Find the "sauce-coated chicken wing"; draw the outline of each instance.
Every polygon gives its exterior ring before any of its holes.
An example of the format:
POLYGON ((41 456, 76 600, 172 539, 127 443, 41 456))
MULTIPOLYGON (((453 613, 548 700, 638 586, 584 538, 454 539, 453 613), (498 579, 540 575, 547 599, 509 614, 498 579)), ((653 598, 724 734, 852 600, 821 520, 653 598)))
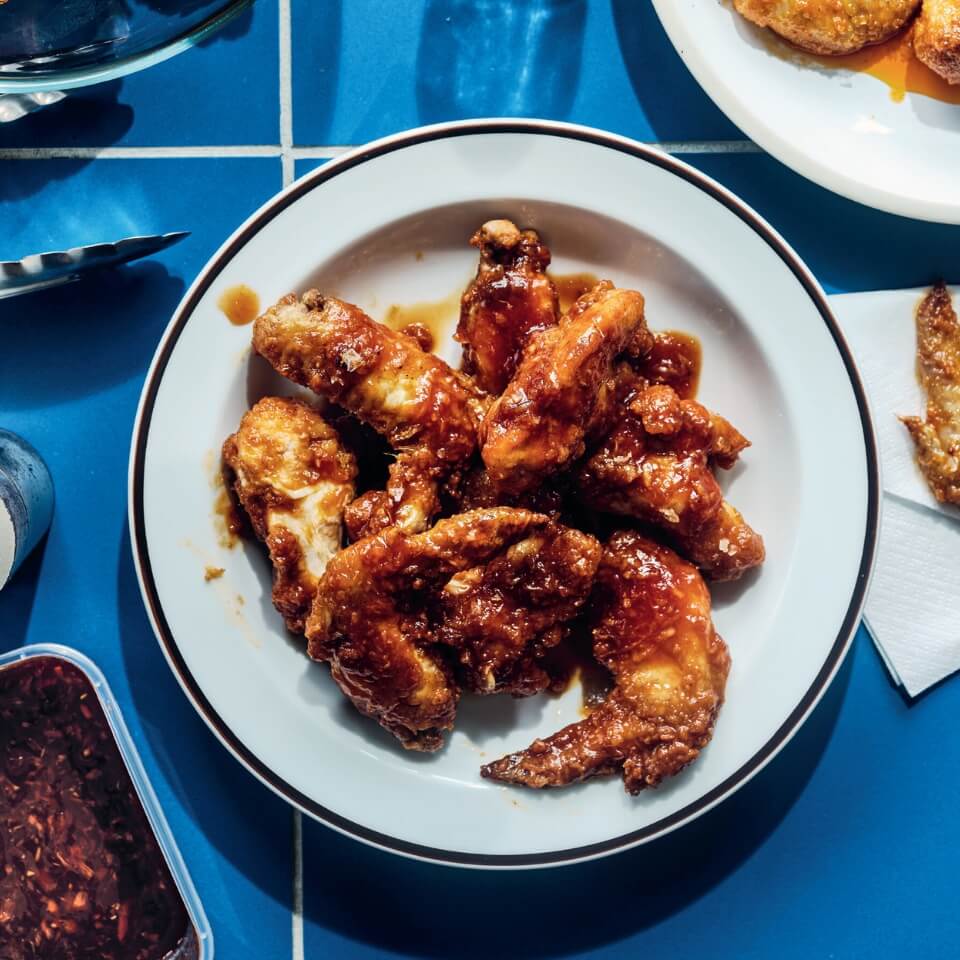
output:
POLYGON ((926 420, 911 416, 901 418, 911 435, 917 451, 917 460, 931 490, 939 501, 960 504, 960 323, 952 305, 949 293, 944 284, 938 284, 923 300, 917 312, 917 361, 920 379, 927 396, 926 420))
POLYGON ((480 259, 476 276, 463 294, 459 324, 455 337, 463 346, 463 368, 487 394, 499 395, 513 376, 530 334, 556 324, 559 314, 557 290, 545 271, 550 261, 550 252, 533 230, 520 231, 510 220, 494 220, 484 224, 472 237, 471 244, 480 249, 480 259))
POLYGON ((301 633, 319 580, 332 556, 341 548, 343 511, 353 497, 356 466, 353 456, 341 446, 337 433, 318 412, 299 400, 272 397, 262 399, 243 416, 237 432, 226 439, 222 452, 226 478, 248 516, 256 535, 266 543, 274 568, 273 602, 291 630, 301 633))
POLYGON ((547 688, 552 679, 539 662, 545 652, 566 637, 566 623, 575 617, 589 595, 600 559, 601 545, 590 535, 561 525, 541 515, 531 514, 526 535, 489 561, 454 574, 440 593, 440 622, 437 638, 458 651, 460 667, 457 673, 466 688, 479 693, 509 692, 518 695, 529 695, 547 688))
POLYGON ((481 456, 494 482, 513 494, 531 489, 584 454, 587 438, 605 433, 615 413, 615 358, 627 349, 644 353, 652 339, 644 320, 644 297, 635 291, 617 289, 605 281, 579 299, 558 325, 531 335, 516 374, 489 411, 480 428, 481 456))
POLYGON ((410 749, 435 750, 442 745, 442 732, 452 727, 459 691, 447 653, 451 646, 459 653, 472 685, 490 692, 497 688, 529 693, 542 672, 534 668, 536 655, 555 640, 545 635, 573 614, 586 597, 598 557, 596 543, 587 536, 558 527, 550 518, 523 510, 502 507, 470 512, 440 521, 426 532, 410 536, 394 526, 354 543, 334 557, 321 580, 307 625, 308 652, 314 659, 330 661, 333 678, 361 712, 378 720, 410 749), (491 642, 485 651, 477 617, 487 617, 491 642))
POLYGON ((763 27, 768 27, 800 48, 819 54, 837 55, 851 53, 894 36, 907 22, 920 5, 921 0, 734 0, 734 7, 741 15, 763 27))
POLYGON ((960 0, 924 0, 913 31, 913 45, 916 57, 951 84, 960 84, 960 0))
POLYGON ((605 440, 595 449, 574 476, 578 495, 584 505, 636 518, 664 530, 682 555, 696 563, 703 573, 715 580, 733 579, 764 560, 763 540, 749 527, 737 511, 725 502, 713 471, 714 464, 729 469, 749 442, 728 422, 694 400, 683 400, 667 385, 645 386, 641 384, 625 397, 625 413, 605 440))
POLYGON ((723 697, 730 661, 726 646, 715 631, 710 614, 710 594, 697 570, 668 549, 634 532, 616 533, 605 547, 592 600, 594 656, 612 672, 616 684, 606 700, 585 719, 482 768, 485 777, 535 788, 567 785, 597 775, 622 771, 625 787, 632 795, 675 774, 695 759, 709 741, 723 697))
POLYGON ((255 321, 253 348, 267 359, 279 373, 336 403, 376 429, 399 453, 391 468, 386 491, 366 495, 346 517, 353 538, 395 524, 409 531, 424 530, 439 509, 437 484, 464 464, 476 447, 477 428, 484 406, 476 388, 439 358, 422 350, 416 340, 373 321, 355 306, 310 290, 300 301, 293 293, 283 298, 255 321))

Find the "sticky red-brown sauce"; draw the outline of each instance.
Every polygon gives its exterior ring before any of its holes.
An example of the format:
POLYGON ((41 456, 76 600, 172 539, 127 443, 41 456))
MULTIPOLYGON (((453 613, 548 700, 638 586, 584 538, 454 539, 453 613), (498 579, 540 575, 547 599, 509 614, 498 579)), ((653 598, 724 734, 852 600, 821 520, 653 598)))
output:
POLYGON ((686 399, 695 398, 698 389, 702 363, 702 348, 698 339, 693 335, 676 331, 662 331, 657 333, 652 351, 638 364, 638 372, 651 381, 669 385, 682 397, 686 399))
POLYGON ((566 313, 576 300, 582 295, 593 288, 598 282, 596 275, 588 272, 564 274, 548 273, 557 290, 561 313, 566 313))
POLYGON ((251 288, 244 284, 237 284, 226 289, 218 299, 218 307, 231 323, 238 326, 242 326, 252 323, 260 313, 260 302, 258 294, 251 288))
POLYGON ((220 546, 231 549, 237 544, 246 531, 246 523, 239 506, 222 481, 218 487, 213 509, 214 518, 220 546))
POLYGON ((437 343, 446 339, 451 335, 459 317, 461 291, 454 291, 451 295, 439 301, 426 301, 409 304, 394 304, 389 307, 383 321, 386 326, 411 336, 418 341, 424 350, 432 350, 437 343))
MULTIPOLYGON (((159 960, 193 934, 185 907, 144 812, 92 685, 78 667, 55 657, 36 657, 0 670, 0 956, 14 960, 87 960, 94 957, 115 960, 159 960)), ((195 949, 183 956, 196 957, 195 949)))

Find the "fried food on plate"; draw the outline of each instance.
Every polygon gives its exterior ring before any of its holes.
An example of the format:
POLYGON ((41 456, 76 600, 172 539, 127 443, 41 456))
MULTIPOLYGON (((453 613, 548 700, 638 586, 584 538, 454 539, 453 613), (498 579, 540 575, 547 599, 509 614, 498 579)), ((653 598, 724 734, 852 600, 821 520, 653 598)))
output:
POLYGON ((743 16, 762 27, 767 27, 802 49, 818 54, 837 55, 852 53, 865 47, 888 39, 902 29, 920 5, 920 0, 734 0, 734 7, 743 16))
POLYGON ((723 697, 730 661, 727 648, 714 629, 710 613, 710 594, 698 571, 670 550, 632 531, 616 533, 605 547, 591 603, 594 653, 598 661, 610 670, 616 683, 608 698, 586 718, 482 768, 485 777, 535 788, 564 786, 593 776, 621 771, 627 791, 633 795, 684 769, 709 742, 723 697))
POLYGON ((399 455, 390 469, 386 490, 366 495, 346 515, 351 536, 356 538, 394 524, 413 532, 425 529, 439 510, 438 482, 453 475, 468 459, 476 446, 477 427, 485 406, 472 383, 433 354, 424 352, 415 340, 370 319, 357 307, 311 290, 300 299, 290 293, 255 321, 253 339, 254 349, 267 359, 279 373, 343 407, 386 437, 399 455))
POLYGON ((274 570, 273 602, 291 630, 301 633, 321 574, 342 545, 342 520, 345 507, 353 499, 356 465, 352 454, 343 448, 336 432, 315 409, 296 399, 269 397, 261 400, 243 416, 238 430, 223 443, 222 457, 228 481, 249 518, 256 535, 267 544, 274 570))
POLYGON ((918 372, 927 400, 925 421, 915 416, 901 417, 915 444, 918 463, 932 492, 940 502, 960 504, 960 324, 945 285, 940 283, 922 300, 916 315, 918 372))
POLYGON ((913 45, 916 57, 951 84, 960 84, 960 0, 924 0, 913 31, 913 45))
POLYGON ((577 615, 589 595, 600 558, 601 546, 593 537, 537 514, 529 514, 525 535, 490 560, 457 573, 445 585, 440 594, 438 640, 458 651, 458 676, 465 687, 476 693, 510 692, 516 695, 529 695, 548 688, 552 678, 539 662, 548 649, 557 645, 568 634, 568 622, 577 615))
POLYGON ((487 394, 500 395, 513 375, 530 334, 556 324, 559 313, 557 290, 545 271, 552 257, 534 230, 521 231, 510 220, 494 220, 486 223, 475 233, 470 242, 481 251, 476 277, 462 295, 460 319, 455 337, 463 346, 463 368, 487 394))
POLYGON ((636 291, 617 289, 608 282, 603 282, 579 299, 558 325, 534 334, 529 340, 516 374, 490 409, 480 428, 481 456, 494 482, 513 494, 528 491, 583 455, 588 437, 605 433, 615 413, 615 358, 626 350, 646 352, 652 339, 644 320, 644 297, 636 291))
POLYGON ((444 644, 455 645, 482 686, 523 679, 511 669, 538 651, 534 645, 549 646, 552 638, 541 638, 538 632, 554 629, 567 614, 572 615, 587 594, 589 574, 596 565, 595 541, 574 531, 564 531, 546 517, 522 510, 505 507, 474 511, 440 521, 428 531, 412 535, 392 526, 351 545, 332 558, 318 587, 306 630, 310 657, 330 662, 333 678, 361 712, 376 719, 409 749, 436 750, 442 745, 442 732, 452 727, 459 691, 444 644), (478 616, 491 617, 491 648, 485 652, 475 623, 478 616), (531 578, 539 573, 557 578, 538 585, 531 578), (541 562, 532 554, 546 550, 541 562), (437 626, 445 615, 451 622, 437 626))
POLYGON ((683 400, 668 385, 641 386, 626 396, 624 415, 574 475, 578 498, 589 507, 636 518, 664 530, 678 551, 714 580, 735 579, 764 560, 763 541, 724 499, 712 466, 731 467, 750 442, 723 418, 692 400, 683 400))

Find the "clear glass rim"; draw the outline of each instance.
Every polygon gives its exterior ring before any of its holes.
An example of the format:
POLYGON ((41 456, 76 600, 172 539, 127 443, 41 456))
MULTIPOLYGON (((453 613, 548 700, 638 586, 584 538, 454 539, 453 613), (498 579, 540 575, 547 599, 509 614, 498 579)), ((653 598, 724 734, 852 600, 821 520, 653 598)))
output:
POLYGON ((196 25, 153 48, 101 64, 86 65, 41 76, 0 73, 0 93, 27 93, 74 89, 104 82, 142 70, 168 59, 192 47, 212 35, 232 19, 242 10, 252 4, 254 0, 233 0, 218 11, 196 25))

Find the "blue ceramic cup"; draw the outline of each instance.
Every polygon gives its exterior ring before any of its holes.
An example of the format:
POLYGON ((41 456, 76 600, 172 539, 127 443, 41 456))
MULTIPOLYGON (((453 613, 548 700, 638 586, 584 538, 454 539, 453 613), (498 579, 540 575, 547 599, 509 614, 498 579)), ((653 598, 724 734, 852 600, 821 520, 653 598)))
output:
POLYGON ((37 544, 48 528, 52 517, 54 496, 52 480, 48 469, 36 450, 20 437, 0 428, 0 589, 8 581, 23 560, 37 544))

